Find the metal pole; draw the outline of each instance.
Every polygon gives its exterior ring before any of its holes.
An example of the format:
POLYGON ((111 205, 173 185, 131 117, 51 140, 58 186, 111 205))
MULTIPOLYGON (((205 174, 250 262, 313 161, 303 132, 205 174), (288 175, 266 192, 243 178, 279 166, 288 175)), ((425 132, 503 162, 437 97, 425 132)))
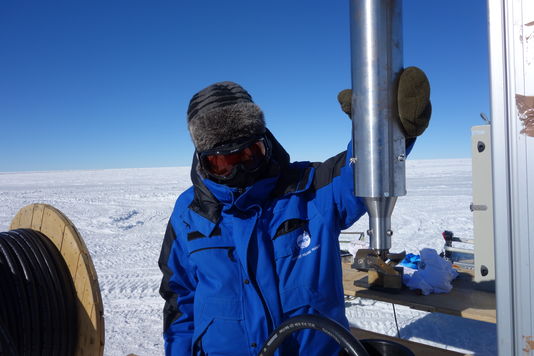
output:
POLYGON ((397 105, 397 88, 399 75, 403 67, 402 18, 402 0, 350 0, 351 63, 352 81, 353 162, 355 181, 355 195, 363 198, 368 209, 369 223, 370 248, 378 250, 382 256, 391 248, 391 216, 397 197, 406 194, 405 183, 405 138, 399 124, 397 105))
POLYGON ((534 48, 532 40, 534 36, 534 2, 530 0, 488 0, 489 46, 492 143, 493 215, 495 247, 495 271, 496 287, 498 354, 502 356, 507 355, 534 355, 534 193, 534 135, 533 128, 534 96, 534 48))

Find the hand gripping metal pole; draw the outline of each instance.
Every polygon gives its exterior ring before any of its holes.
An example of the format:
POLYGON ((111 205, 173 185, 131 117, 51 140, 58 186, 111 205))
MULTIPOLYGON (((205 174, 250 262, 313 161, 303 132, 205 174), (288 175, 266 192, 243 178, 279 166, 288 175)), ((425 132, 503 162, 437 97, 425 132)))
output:
POLYGON ((397 197, 406 194, 405 181, 405 138, 398 119, 397 100, 398 79, 403 67, 402 18, 402 0, 350 0, 351 63, 352 81, 353 154, 352 159, 355 181, 355 195, 363 198, 368 209, 369 223, 370 248, 377 250, 381 255, 385 255, 391 246, 391 216, 397 197))

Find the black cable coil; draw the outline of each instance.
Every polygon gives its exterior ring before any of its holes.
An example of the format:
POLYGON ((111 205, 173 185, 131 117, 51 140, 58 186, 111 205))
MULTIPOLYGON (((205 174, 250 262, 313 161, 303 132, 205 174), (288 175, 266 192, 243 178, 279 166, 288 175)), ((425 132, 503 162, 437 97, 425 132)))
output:
POLYGON ((331 337, 340 345, 342 350, 348 355, 353 356, 368 356, 369 354, 365 348, 351 333, 340 324, 330 319, 316 315, 301 315, 292 318, 282 323, 278 328, 273 331, 261 349, 259 356, 272 356, 276 350, 290 334, 296 331, 304 329, 313 329, 321 331, 331 337))
POLYGON ((29 229, 18 229, 7 232, 0 232, 0 355, 25 356, 41 355, 46 356, 70 356, 74 354, 77 340, 77 325, 76 292, 67 266, 56 246, 42 233, 29 229))

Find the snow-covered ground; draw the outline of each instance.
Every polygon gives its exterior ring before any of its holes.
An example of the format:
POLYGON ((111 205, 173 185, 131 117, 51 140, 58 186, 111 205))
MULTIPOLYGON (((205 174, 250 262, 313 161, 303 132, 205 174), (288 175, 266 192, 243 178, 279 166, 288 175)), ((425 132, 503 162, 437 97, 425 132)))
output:
MULTIPOLYGON (((158 293, 161 275, 157 263, 164 231, 176 197, 190 185, 189 167, 173 168, 125 169, 109 170, 0 173, 0 231, 7 231, 11 220, 21 207, 34 203, 45 203, 53 205, 69 217, 83 236, 90 251, 98 274, 105 309, 106 337, 105 356, 124 356, 130 353, 146 356, 163 354, 161 309, 164 304, 158 293)), ((415 253, 424 247, 434 248, 439 252, 444 244, 440 233, 447 228, 462 237, 472 237, 472 222, 469 207, 471 200, 471 160, 457 160, 408 161, 407 176, 408 195, 398 200, 392 219, 394 232, 392 251, 404 250, 415 253)), ((496 355, 496 325, 442 314, 423 312, 397 305, 396 312, 402 338, 477 355, 496 355)), ((347 315, 354 326, 389 335, 397 333, 391 304, 358 298, 346 301, 347 315)), ((366 218, 362 218, 350 230, 365 231, 368 223, 366 218)))

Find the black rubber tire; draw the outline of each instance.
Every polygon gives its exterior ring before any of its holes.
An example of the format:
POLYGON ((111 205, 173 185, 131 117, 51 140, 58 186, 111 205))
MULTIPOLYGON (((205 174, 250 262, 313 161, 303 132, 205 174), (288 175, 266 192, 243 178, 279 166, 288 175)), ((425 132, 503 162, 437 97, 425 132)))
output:
POLYGON ((301 315, 289 319, 281 324, 278 328, 273 331, 261 349, 259 356, 272 356, 276 350, 290 334, 296 331, 304 329, 312 329, 321 331, 334 339, 349 356, 369 356, 363 345, 344 327, 335 321, 318 315, 301 315))

